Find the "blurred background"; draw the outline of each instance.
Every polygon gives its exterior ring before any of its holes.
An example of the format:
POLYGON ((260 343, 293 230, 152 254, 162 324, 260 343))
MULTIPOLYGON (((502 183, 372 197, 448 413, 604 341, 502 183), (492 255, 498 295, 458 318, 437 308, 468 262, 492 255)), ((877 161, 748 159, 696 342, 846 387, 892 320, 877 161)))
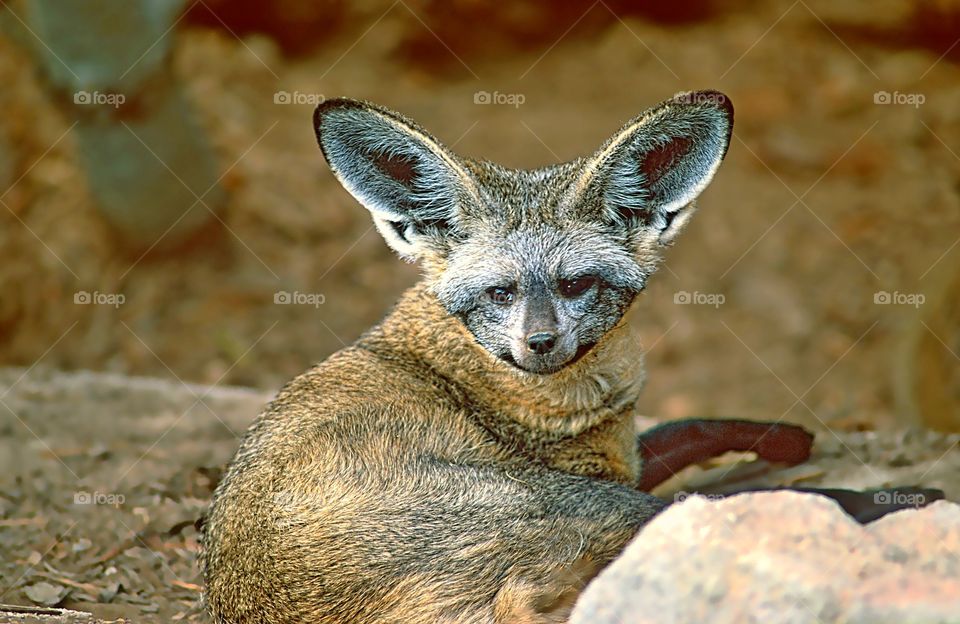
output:
POLYGON ((941 488, 957 500, 960 433, 960 415, 960 0, 754 0, 495 2, 472 0, 5 0, 0 7, 0 553, 0 603, 79 608, 111 621, 201 622, 197 524, 243 431, 279 385, 348 343, 380 319, 419 271, 390 254, 362 208, 337 184, 316 147, 310 113, 326 97, 368 98, 412 117, 459 153, 516 167, 535 167, 591 153, 626 120, 681 90, 720 89, 736 107, 735 133, 726 161, 700 201, 700 210, 630 313, 638 353, 647 353, 649 381, 639 407, 649 422, 691 416, 797 421, 818 431, 811 462, 774 471, 729 457, 682 473, 680 490, 800 484, 862 488, 908 483, 941 488))
POLYGON ((88 4, 75 0, 7 0, 0 16, 0 366, 102 371, 271 389, 350 342, 378 320, 419 273, 390 254, 363 210, 336 183, 315 146, 310 111, 321 99, 343 95, 373 101, 408 114, 461 154, 526 169, 589 153, 628 118, 683 89, 722 89, 736 106, 736 131, 726 163, 700 202, 701 210, 631 313, 638 349, 647 351, 650 376, 641 411, 654 417, 732 416, 858 429, 921 421, 939 429, 960 429, 960 1, 695 0, 683 3, 605 0, 579 2, 381 1, 129 0, 88 4))

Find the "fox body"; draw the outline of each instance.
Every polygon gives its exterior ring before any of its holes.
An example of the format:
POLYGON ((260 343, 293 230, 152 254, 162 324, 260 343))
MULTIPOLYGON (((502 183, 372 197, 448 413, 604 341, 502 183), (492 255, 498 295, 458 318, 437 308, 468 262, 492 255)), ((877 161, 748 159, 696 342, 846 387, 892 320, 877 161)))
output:
POLYGON ((348 347, 290 382, 254 423, 215 494, 204 528, 205 602, 217 623, 539 623, 564 622, 583 587, 665 503, 640 489, 645 469, 634 423, 634 405, 644 377, 640 359, 622 317, 657 266, 660 248, 671 243, 724 157, 732 131, 733 107, 720 92, 681 93, 630 121, 589 158, 531 171, 518 171, 456 156, 409 119, 371 104, 334 99, 317 107, 314 124, 320 146, 337 179, 368 209, 386 242, 402 256, 423 263, 425 278, 405 294, 385 320, 348 347))

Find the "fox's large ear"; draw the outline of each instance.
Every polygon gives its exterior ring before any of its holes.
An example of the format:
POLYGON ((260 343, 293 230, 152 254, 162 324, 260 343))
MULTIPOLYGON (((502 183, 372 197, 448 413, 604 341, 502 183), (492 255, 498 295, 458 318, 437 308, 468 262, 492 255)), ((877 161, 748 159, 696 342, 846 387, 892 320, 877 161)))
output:
POLYGON ((586 162, 570 201, 581 210, 601 210, 604 220, 625 224, 665 245, 671 243, 693 211, 695 199, 710 182, 726 153, 731 138, 733 123, 733 108, 728 97, 716 91, 698 91, 678 94, 630 121, 586 162))
POLYGON ((319 145, 334 174, 345 188, 371 212, 376 226, 388 244, 402 256, 411 260, 423 257, 430 252, 441 253, 447 238, 457 227, 461 206, 475 198, 477 187, 456 156, 414 123, 393 112, 371 104, 347 99, 332 99, 319 105, 314 112, 314 126, 319 145))

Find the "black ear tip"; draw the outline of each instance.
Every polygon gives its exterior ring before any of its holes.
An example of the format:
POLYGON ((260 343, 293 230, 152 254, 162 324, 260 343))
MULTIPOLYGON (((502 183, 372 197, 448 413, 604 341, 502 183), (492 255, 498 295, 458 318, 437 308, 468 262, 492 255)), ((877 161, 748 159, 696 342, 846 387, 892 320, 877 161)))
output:
POLYGON ((313 126, 318 140, 319 140, 320 130, 323 113, 323 110, 325 102, 317 105, 314 110, 312 118, 313 120, 313 126))
POLYGON ((333 110, 359 106, 360 103, 350 99, 341 97, 339 98, 325 99, 315 107, 313 114, 313 120, 314 128, 319 131, 324 115, 333 110))
POLYGON ((326 116, 331 112, 337 110, 344 110, 352 108, 362 108, 363 104, 361 102, 347 98, 339 97, 338 98, 326 99, 316 106, 313 112, 313 125, 318 143, 322 150, 323 146, 321 141, 322 127, 326 116))
POLYGON ((686 106, 710 107, 720 111, 726 120, 726 131, 725 144, 723 150, 724 156, 731 140, 734 121, 734 109, 731 98, 724 93, 716 90, 702 90, 679 93, 673 98, 673 102, 686 106))
POLYGON ((722 92, 716 91, 708 91, 708 93, 714 95, 719 106, 724 112, 731 126, 733 125, 734 115, 734 107, 731 98, 722 92))

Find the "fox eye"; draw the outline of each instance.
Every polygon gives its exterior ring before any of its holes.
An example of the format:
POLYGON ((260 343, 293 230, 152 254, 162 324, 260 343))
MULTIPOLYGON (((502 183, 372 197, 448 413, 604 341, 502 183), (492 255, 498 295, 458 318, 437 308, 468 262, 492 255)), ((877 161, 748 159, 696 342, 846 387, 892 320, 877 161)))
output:
POLYGON ((597 283, 598 279, 595 276, 588 275, 570 279, 562 279, 558 282, 561 295, 567 298, 574 298, 581 295, 597 283))
POLYGON ((511 305, 515 299, 515 293, 511 288, 505 287, 492 287, 487 289, 486 293, 489 299, 495 304, 504 306, 511 305))

